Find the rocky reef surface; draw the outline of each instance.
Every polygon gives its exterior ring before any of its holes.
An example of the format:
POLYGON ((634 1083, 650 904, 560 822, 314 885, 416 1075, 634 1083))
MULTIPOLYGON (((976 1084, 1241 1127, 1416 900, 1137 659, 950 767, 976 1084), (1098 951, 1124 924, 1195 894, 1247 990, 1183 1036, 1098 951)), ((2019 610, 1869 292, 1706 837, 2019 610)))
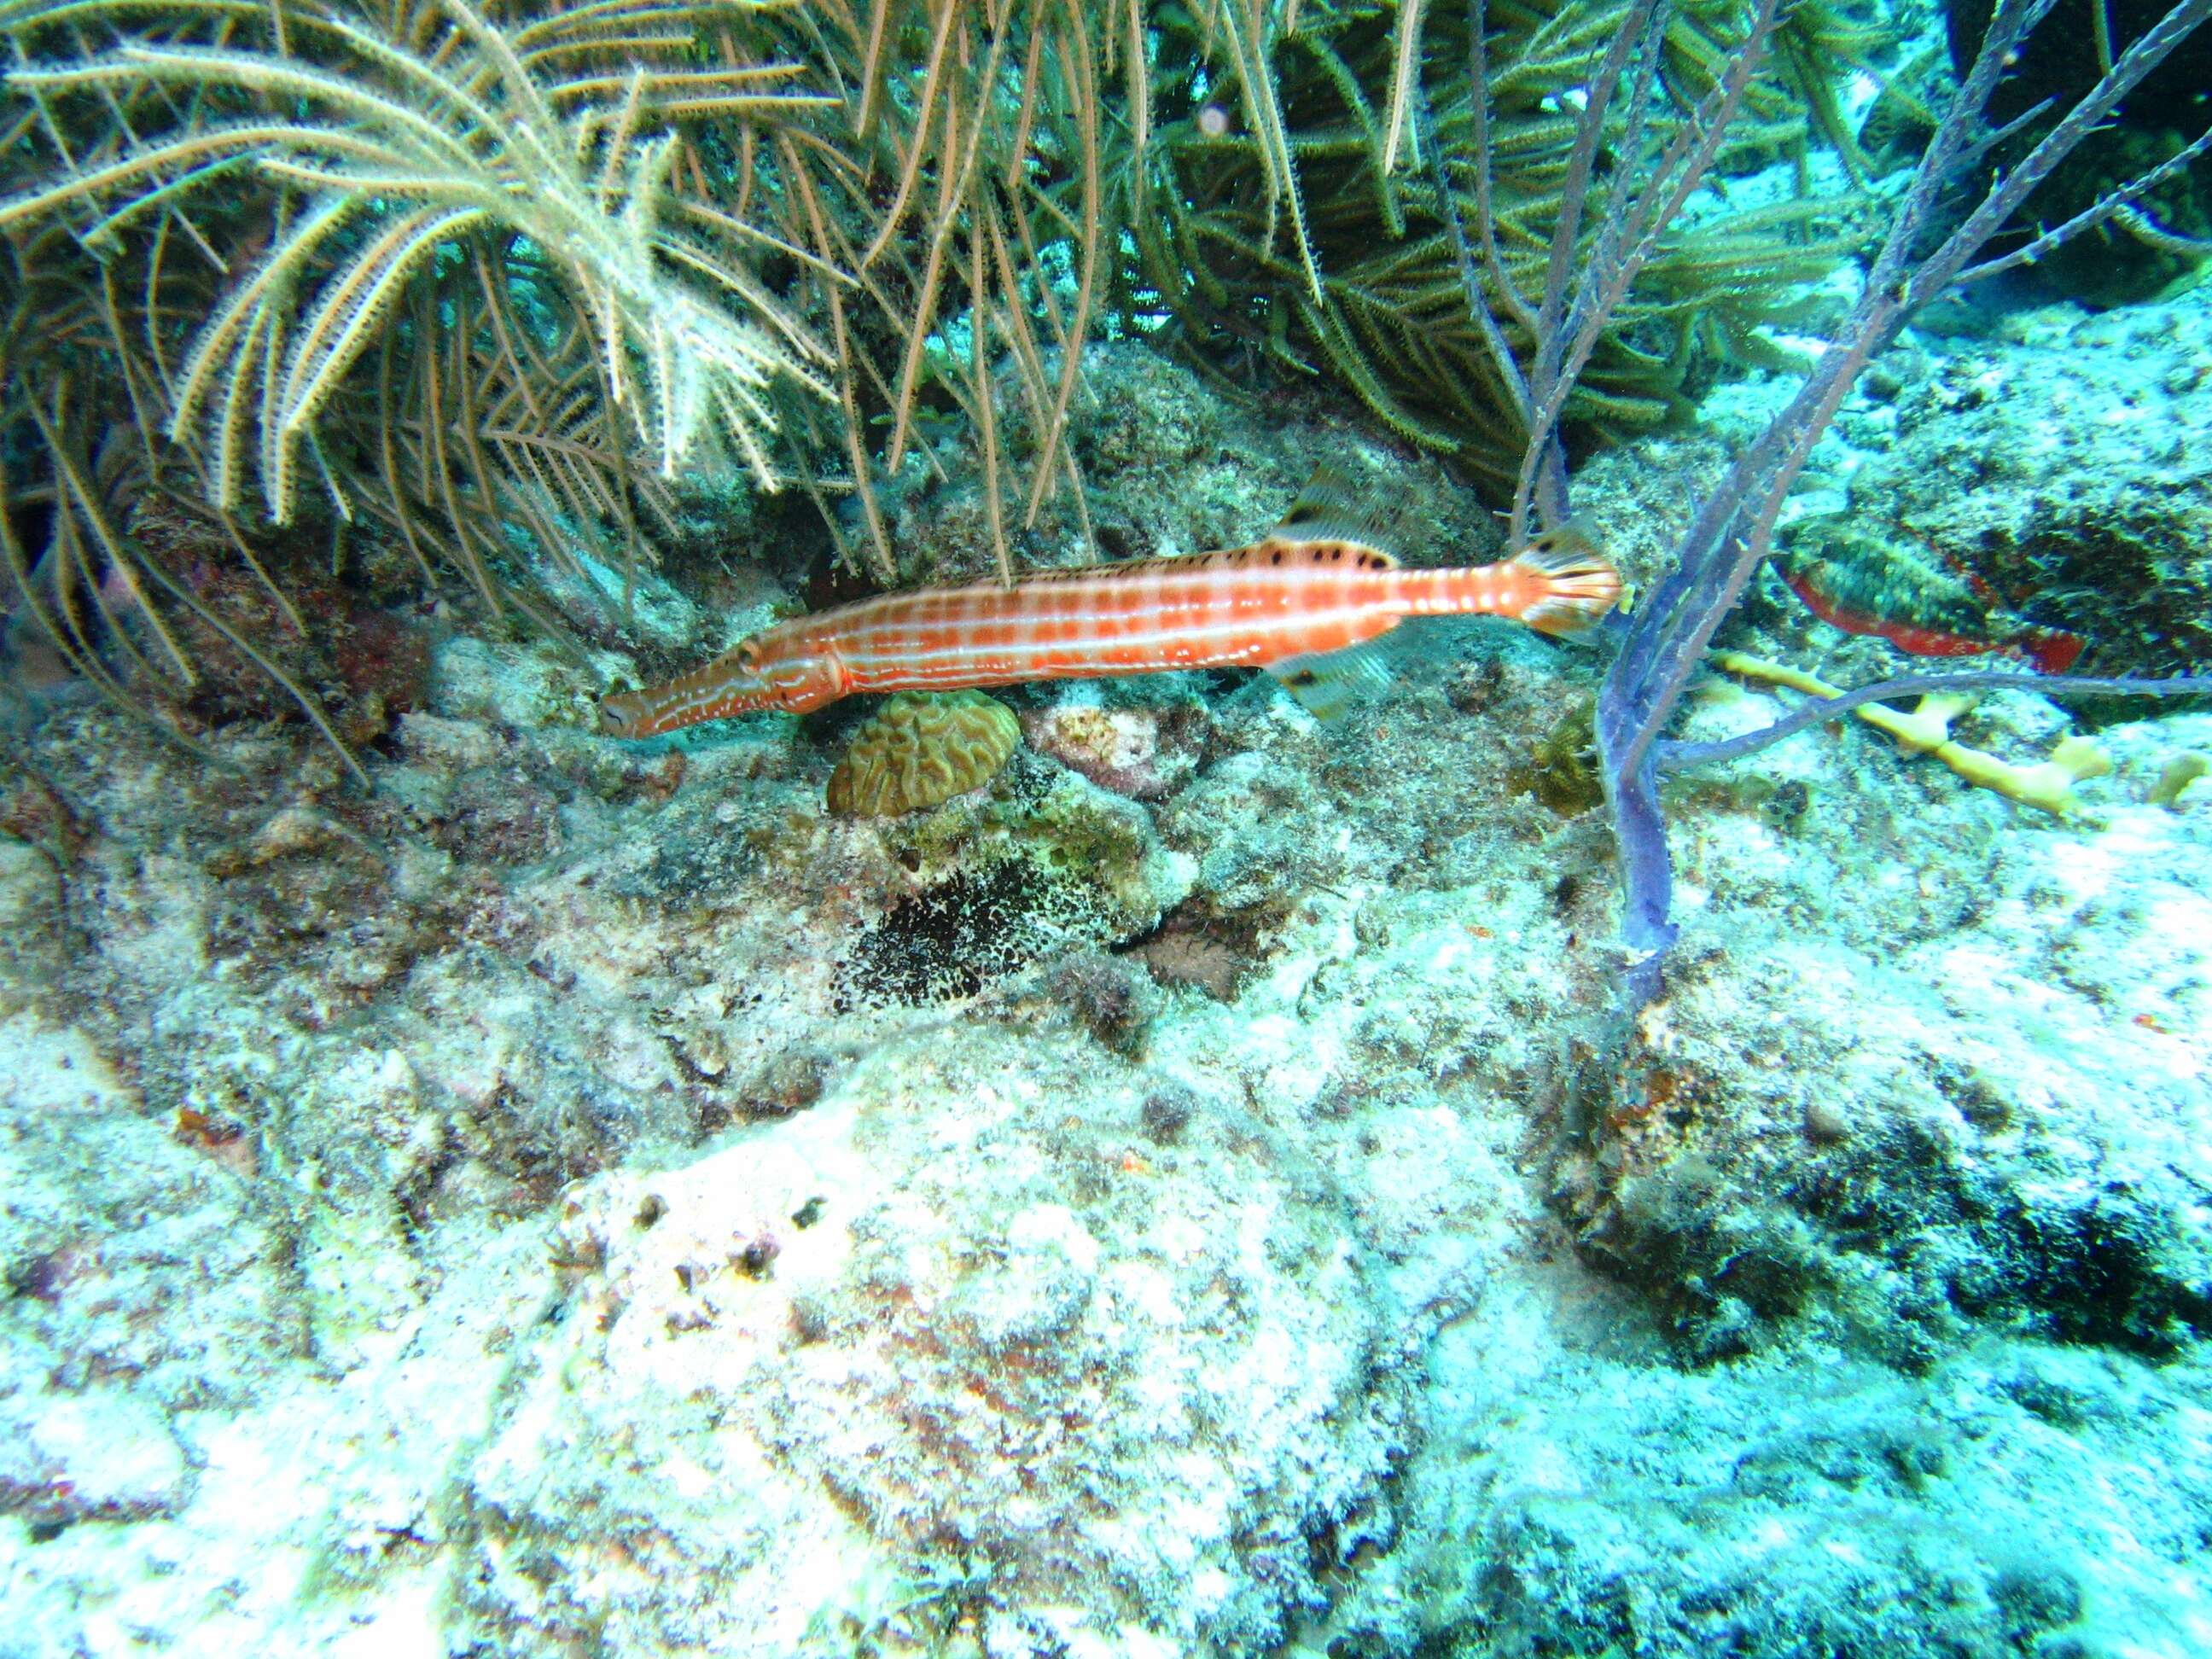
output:
MULTIPOLYGON (((221 725, 201 759, 99 703, 46 706, 9 738, 0 805, 0 1650, 9 1654, 1024 1655, 2195 1654, 2211 1634, 2212 787, 2173 763, 2212 746, 2212 715, 2107 703, 2086 716, 2110 765, 2064 818, 2031 811, 1845 720, 1670 789, 1686 939, 1616 1084, 1608 838, 1577 757, 1599 654, 1473 623, 1409 637, 1385 703, 1322 726, 1263 679, 1186 677, 1009 691, 1028 742, 988 787, 895 821, 831 816, 823 788, 863 709, 753 720, 634 746, 592 730, 594 676, 542 647, 442 635, 368 753, 365 793, 295 724, 221 725)), ((2101 319, 2051 306, 1967 342, 1923 333, 1882 363, 1820 459, 1841 506, 1871 493, 1941 557, 1996 548, 2016 605, 2126 666, 2197 656, 2211 511, 2202 295, 2101 319)), ((1101 349, 1085 443, 1103 541, 1125 555, 1234 543, 1265 529, 1318 459, 1388 495, 1411 562, 1486 559, 1493 532, 1445 476, 1319 404, 1243 405, 1131 344, 1101 349)), ((1696 486, 1774 389, 1754 380, 1717 392, 1698 427, 1596 458, 1578 485, 1591 524, 1646 579, 1696 486)), ((1732 625, 1731 642, 1850 684, 1913 664, 1810 619, 1775 582, 1732 625)), ((2023 687, 1959 716, 1956 736, 2027 764, 2076 719, 2023 687)), ((1715 675, 1686 724, 1715 737, 1771 718, 1781 695, 1715 675)), ((902 537, 957 540, 976 508, 957 483, 899 505, 902 537)), ((727 622, 654 588, 671 651, 718 647, 727 622)))

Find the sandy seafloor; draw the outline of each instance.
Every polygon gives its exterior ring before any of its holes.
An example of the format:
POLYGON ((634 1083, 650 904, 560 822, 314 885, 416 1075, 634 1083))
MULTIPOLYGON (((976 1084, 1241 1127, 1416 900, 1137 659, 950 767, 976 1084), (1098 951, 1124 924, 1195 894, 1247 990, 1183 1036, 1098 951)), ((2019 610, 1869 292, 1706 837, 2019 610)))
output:
MULTIPOLYGON (((1379 709, 1322 727, 1264 680, 1172 678, 1009 693, 1030 739, 997 784, 916 819, 833 819, 822 790, 860 708, 623 746, 591 730, 596 679, 545 647, 447 633, 359 792, 296 723, 221 726, 211 768, 95 702, 21 708, 0 819, 0 1654, 647 1655, 2015 1655, 2177 1658, 2211 1651, 2212 780, 2150 804, 2175 757, 2212 749, 2212 715, 2106 705, 2094 738, 2113 763, 2063 822, 2021 808, 1847 720, 1669 789, 1685 939, 1636 1043, 1648 1085, 1614 1094, 1603 1076, 1614 893, 1602 812, 1562 817, 1513 787, 1532 747, 1593 684, 1601 655, 1470 623, 1421 635, 1379 709)), ((1807 507, 1876 502, 1952 546, 2082 547, 2112 659, 2203 612, 2212 568, 2212 290, 2101 316, 2049 304, 1892 352, 1820 453, 1807 507)), ((1488 556, 1482 514, 1443 477, 1340 408, 1239 404, 1129 344, 1099 349, 1083 442, 1103 521, 1161 552, 1249 538, 1324 459, 1392 499, 1413 562, 1488 556)), ((1698 487, 1785 387, 1755 379, 1719 390, 1693 427, 1596 458, 1577 479, 1588 521, 1644 580, 1698 487)), ((1734 642, 1850 684, 1914 664, 1813 623, 1770 582, 1734 626, 1734 642)), ((1956 731, 2004 757, 2039 761, 2075 719, 2027 690, 1986 697, 1956 731)), ((702 653, 759 623, 653 588, 655 626, 702 653)), ((1716 676, 1683 729, 1719 736, 1781 706, 1716 676)), ((908 504, 904 534, 975 534, 972 488, 908 504)))

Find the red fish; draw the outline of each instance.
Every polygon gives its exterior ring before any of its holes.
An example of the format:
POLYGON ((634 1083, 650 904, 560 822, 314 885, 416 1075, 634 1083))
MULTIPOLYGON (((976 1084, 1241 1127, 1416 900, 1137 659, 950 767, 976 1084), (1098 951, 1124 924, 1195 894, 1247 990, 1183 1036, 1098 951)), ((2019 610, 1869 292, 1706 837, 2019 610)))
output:
POLYGON ((1820 619, 1848 633, 1880 637, 1909 654, 1943 657, 1997 653, 2017 656, 2045 675, 2064 674, 2078 658, 2085 643, 2080 636, 2054 629, 2030 629, 2003 641, 1972 638, 1905 619, 1881 617, 1848 607, 1824 591, 1810 571, 1796 573, 1786 579, 1789 586, 1820 619))
POLYGON ((1882 638, 1900 650, 1919 656, 1951 657, 1997 653, 2025 660, 2042 674, 2067 672, 2081 654, 2085 642, 2076 635, 2020 622, 2002 611, 1987 584, 1972 577, 1963 581, 1912 560, 1888 544, 1826 520, 1815 520, 1810 528, 1817 546, 1840 556, 1801 558, 1787 568, 1785 583, 1818 618, 1848 633, 1882 638))

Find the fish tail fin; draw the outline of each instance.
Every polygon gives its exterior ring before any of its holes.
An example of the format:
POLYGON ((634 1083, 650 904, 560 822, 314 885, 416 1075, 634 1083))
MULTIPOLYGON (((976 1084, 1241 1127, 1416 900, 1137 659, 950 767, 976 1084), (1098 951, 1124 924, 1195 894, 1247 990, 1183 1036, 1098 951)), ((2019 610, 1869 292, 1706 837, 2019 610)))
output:
POLYGON ((1510 562, 1528 583, 1533 597, 1520 611, 1518 620, 1535 630, 1553 636, 1578 632, 1593 626, 1617 606, 1623 591, 1620 573, 1585 534, 1571 525, 1555 529, 1526 544, 1510 562))

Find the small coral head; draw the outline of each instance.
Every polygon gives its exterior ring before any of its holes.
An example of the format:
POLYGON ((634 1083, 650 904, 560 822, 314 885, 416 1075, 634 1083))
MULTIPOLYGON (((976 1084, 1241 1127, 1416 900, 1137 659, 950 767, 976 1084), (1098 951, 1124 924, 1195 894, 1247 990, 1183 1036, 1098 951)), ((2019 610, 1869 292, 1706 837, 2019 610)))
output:
POLYGON ((831 811, 841 816, 894 817, 937 805, 954 796, 988 783, 1004 768, 1020 739, 1019 723, 1007 707, 974 690, 944 694, 902 693, 893 696, 860 728, 829 781, 826 799, 831 811))

